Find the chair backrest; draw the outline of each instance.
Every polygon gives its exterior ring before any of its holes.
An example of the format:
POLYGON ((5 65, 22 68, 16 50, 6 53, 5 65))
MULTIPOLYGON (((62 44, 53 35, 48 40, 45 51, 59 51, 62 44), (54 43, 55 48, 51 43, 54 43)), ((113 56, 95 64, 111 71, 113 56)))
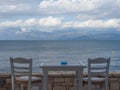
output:
POLYGON ((27 59, 19 57, 15 58, 10 57, 11 71, 12 85, 12 90, 15 90, 15 80, 16 76, 21 75, 22 75, 28 76, 29 80, 28 78, 28 90, 30 90, 31 85, 32 71, 32 59, 27 59))
POLYGON ((96 75, 104 75, 105 85, 105 90, 108 90, 108 75, 110 62, 110 58, 107 59, 103 58, 97 58, 93 59, 88 59, 88 90, 92 90, 92 79, 90 79, 96 75))
POLYGON ((93 76, 98 74, 101 75, 99 74, 103 75, 108 76, 109 68, 110 62, 110 58, 104 59, 106 58, 100 58, 90 59, 89 57, 88 62, 88 72, 89 76, 93 76))

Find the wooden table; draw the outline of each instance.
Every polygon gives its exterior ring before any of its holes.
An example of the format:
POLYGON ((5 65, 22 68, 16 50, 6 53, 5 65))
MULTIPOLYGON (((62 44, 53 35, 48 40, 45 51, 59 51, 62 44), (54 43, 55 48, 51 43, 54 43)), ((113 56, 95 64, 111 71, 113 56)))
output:
POLYGON ((82 81, 83 78, 83 68, 87 67, 81 64, 76 64, 78 63, 74 64, 69 64, 69 63, 66 65, 61 65, 61 63, 56 63, 58 64, 54 63, 56 64, 52 63, 46 63, 41 66, 39 67, 42 68, 43 72, 43 90, 48 90, 48 71, 75 71, 76 73, 76 80, 78 80, 78 85, 77 90, 82 90, 82 88, 83 84, 82 86, 83 80, 82 81))

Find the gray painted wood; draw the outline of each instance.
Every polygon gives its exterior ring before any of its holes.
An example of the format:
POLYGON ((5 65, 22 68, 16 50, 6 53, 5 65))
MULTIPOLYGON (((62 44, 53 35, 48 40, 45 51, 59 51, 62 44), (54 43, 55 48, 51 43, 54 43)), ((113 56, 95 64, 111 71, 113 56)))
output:
POLYGON ((84 66, 81 64, 82 65, 78 64, 72 64, 74 65, 70 64, 72 65, 68 64, 66 65, 56 64, 52 64, 46 63, 48 64, 44 64, 41 66, 39 67, 43 69, 43 90, 48 90, 48 72, 51 71, 75 71, 76 73, 76 80, 79 80, 78 87, 77 89, 80 90, 82 90, 82 86, 84 85, 82 85, 83 79, 83 68, 87 67, 85 66, 84 66))
MULTIPOLYGON (((10 57, 11 71, 12 85, 12 90, 16 90, 16 86, 15 88, 16 84, 15 81, 17 81, 21 82, 21 87, 24 87, 23 86, 22 82, 26 81, 24 80, 28 81, 27 85, 28 83, 28 90, 31 90, 31 87, 32 81, 36 81, 40 80, 40 78, 34 77, 32 75, 32 59, 27 59, 19 57, 18 58, 14 58, 10 57), (18 74, 22 76, 20 76, 18 78, 18 74)), ((24 88, 20 88, 22 89, 24 88)))
POLYGON ((103 82, 104 80, 105 84, 104 83, 105 86, 105 90, 108 90, 108 78, 109 68, 110 62, 110 58, 104 59, 106 58, 100 58, 90 59, 89 57, 88 62, 88 78, 84 78, 83 80, 86 81, 88 81, 88 90, 92 90, 92 82, 103 82), (95 77, 95 75, 99 75, 97 74, 102 75, 104 75, 104 78, 95 77))

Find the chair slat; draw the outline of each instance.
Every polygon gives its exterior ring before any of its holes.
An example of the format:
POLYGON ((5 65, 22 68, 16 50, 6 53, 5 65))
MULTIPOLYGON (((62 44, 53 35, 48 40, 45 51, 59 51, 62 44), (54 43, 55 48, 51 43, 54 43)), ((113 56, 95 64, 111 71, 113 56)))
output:
POLYGON ((100 66, 102 67, 90 67, 91 70, 95 70, 106 69, 108 67, 104 66, 100 66))
POLYGON ((13 60, 14 63, 31 63, 29 62, 33 59, 26 59, 18 57, 19 58, 15 58, 13 59, 11 58, 9 59, 13 60))
POLYGON ((29 69, 29 67, 20 67, 14 66, 14 69, 29 69))
POLYGON ((107 63, 109 61, 107 59, 103 58, 98 58, 90 60, 90 63, 94 63, 92 64, 96 63, 100 64, 101 63, 107 63))
POLYGON ((27 71, 14 71, 14 73, 21 74, 29 74, 29 72, 27 71))
POLYGON ((94 74, 101 74, 99 73, 103 74, 107 72, 105 71, 91 71, 92 76, 94 74))

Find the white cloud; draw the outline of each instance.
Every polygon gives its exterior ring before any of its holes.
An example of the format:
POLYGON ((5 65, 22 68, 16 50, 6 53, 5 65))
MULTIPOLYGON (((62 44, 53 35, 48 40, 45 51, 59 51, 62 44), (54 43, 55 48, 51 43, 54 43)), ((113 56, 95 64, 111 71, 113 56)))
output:
POLYGON ((8 21, 0 22, 0 27, 19 27, 23 26, 23 20, 17 20, 15 21, 8 21))
POLYGON ((38 28, 38 29, 42 28, 46 28, 48 29, 44 29, 41 31, 45 31, 49 32, 47 31, 57 30, 58 27, 60 30, 60 27, 62 31, 62 29, 65 30, 62 28, 97 28, 95 29, 102 28, 113 28, 120 29, 120 19, 112 19, 104 21, 105 20, 100 20, 90 19, 85 21, 79 22, 77 21, 63 22, 63 18, 61 16, 60 18, 56 17, 48 16, 50 17, 40 18, 41 19, 32 18, 24 20, 9 21, 1 22, 0 24, 0 28, 12 27, 17 28, 17 27, 22 28, 21 31, 21 32, 25 32, 29 30, 29 29, 38 28))
POLYGON ((32 18, 24 20, 9 21, 0 22, 0 28, 2 27, 6 28, 4 27, 56 27, 61 25, 62 21, 63 18, 61 16, 60 18, 49 16, 50 17, 40 18, 41 19, 32 18))
POLYGON ((59 26, 62 22, 62 18, 54 18, 50 16, 49 17, 40 19, 39 22, 40 25, 43 26, 59 26))
POLYGON ((31 18, 24 21, 24 23, 25 26, 31 26, 29 27, 36 26, 37 25, 39 20, 35 18, 31 18))
POLYGON ((36 7, 38 6, 35 5, 33 0, 0 0, 0 15, 1 13, 0 18, 6 17, 10 17, 19 16, 26 15, 30 16, 32 14, 34 13, 32 12, 37 13, 37 8, 36 7))
POLYGON ((21 28, 21 30, 18 30, 14 33, 18 34, 22 34, 23 33, 30 32, 25 28, 21 28))
POLYGON ((71 27, 78 28, 83 28, 81 27, 90 28, 120 28, 119 24, 120 26, 120 19, 113 19, 105 21, 101 20, 95 20, 91 19, 86 21, 80 22, 66 22, 63 27, 66 28, 73 28, 71 27))
POLYGON ((92 10, 94 8, 94 4, 89 0, 45 0, 47 1, 42 1, 39 6, 40 9, 46 9, 50 11, 48 12, 54 12, 55 10, 55 14, 57 12, 69 12, 73 11, 71 12, 81 11, 85 11, 92 10))
POLYGON ((120 28, 120 19, 112 19, 110 20, 109 20, 106 22, 105 23, 106 28, 108 26, 109 27, 120 28))
POLYGON ((84 20, 85 19, 103 19, 104 17, 109 18, 109 13, 105 12, 101 13, 97 13, 87 14, 80 14, 76 16, 76 19, 84 20))
POLYGON ((46 1, 42 1, 39 6, 39 8, 43 9, 52 10, 50 11, 54 10, 58 11, 57 10, 64 12, 69 12, 70 11, 74 12, 85 11, 83 12, 88 11, 94 10, 100 8, 106 8, 113 7, 114 4, 114 6, 119 5, 119 0, 44 0, 46 1))
POLYGON ((28 11, 32 8, 28 5, 26 4, 20 4, 14 5, 16 4, 13 4, 9 5, 1 5, 0 8, 0 13, 6 13, 19 12, 23 12, 28 11))
POLYGON ((82 18, 89 19, 94 19, 110 17, 115 18, 120 17, 120 14, 118 10, 120 9, 120 0, 42 0, 38 1, 34 0, 0 0, 0 10, 1 18, 9 16, 13 17, 16 16, 28 16, 35 15, 35 17, 41 15, 48 15, 59 14, 64 16, 64 14, 71 15, 78 15, 78 17, 85 16, 82 18))
POLYGON ((102 19, 107 18, 116 18, 120 17, 119 8, 120 10, 120 0, 44 0, 40 2, 39 7, 40 11, 44 13, 45 14, 67 14, 78 15, 76 14, 80 15, 77 17, 81 17, 82 14, 84 18, 87 19, 91 19, 89 18, 93 19, 96 18, 94 19, 104 18, 102 19))
POLYGON ((0 0, 0 4, 2 5, 3 4, 8 4, 6 5, 13 4, 25 3, 29 3, 33 2, 34 4, 35 0, 0 0))
POLYGON ((117 0, 117 3, 119 7, 120 5, 120 0, 117 0))

